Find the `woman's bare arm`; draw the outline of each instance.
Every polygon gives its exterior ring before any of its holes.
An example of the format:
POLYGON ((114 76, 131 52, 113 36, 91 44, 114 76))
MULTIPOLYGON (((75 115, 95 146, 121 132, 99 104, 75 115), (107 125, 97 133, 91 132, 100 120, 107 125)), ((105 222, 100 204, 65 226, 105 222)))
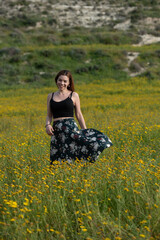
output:
POLYGON ((52 113, 50 107, 50 101, 52 94, 50 94, 52 93, 48 94, 47 101, 47 110, 46 125, 46 133, 51 136, 52 134, 53 136, 53 131, 54 131, 51 125, 52 119, 52 113))
POLYGON ((81 113, 80 102, 79 96, 75 91, 73 94, 73 100, 75 107, 75 114, 77 119, 79 123, 81 128, 84 129, 86 129, 86 125, 85 122, 82 112, 81 113))

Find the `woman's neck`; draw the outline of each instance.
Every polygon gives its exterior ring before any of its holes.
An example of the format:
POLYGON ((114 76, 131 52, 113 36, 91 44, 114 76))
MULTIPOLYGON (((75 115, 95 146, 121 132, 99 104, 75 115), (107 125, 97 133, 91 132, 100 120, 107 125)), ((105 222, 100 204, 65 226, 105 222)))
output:
POLYGON ((69 93, 69 92, 70 91, 66 90, 59 91, 61 90, 58 91, 59 95, 65 95, 69 93))

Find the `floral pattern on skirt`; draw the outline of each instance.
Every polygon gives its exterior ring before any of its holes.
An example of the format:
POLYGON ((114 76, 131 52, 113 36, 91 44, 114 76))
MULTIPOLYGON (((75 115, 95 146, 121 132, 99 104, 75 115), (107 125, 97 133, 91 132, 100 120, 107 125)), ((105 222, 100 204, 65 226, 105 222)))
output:
POLYGON ((55 161, 67 161, 68 163, 72 163, 76 160, 81 160, 85 162, 95 162, 98 158, 100 154, 104 149, 109 147, 113 145, 111 141, 106 135, 99 131, 91 128, 89 129, 83 129, 79 130, 77 124, 73 118, 68 118, 70 119, 66 119, 58 120, 53 122, 54 136, 53 134, 51 138, 50 155, 51 164, 55 161))

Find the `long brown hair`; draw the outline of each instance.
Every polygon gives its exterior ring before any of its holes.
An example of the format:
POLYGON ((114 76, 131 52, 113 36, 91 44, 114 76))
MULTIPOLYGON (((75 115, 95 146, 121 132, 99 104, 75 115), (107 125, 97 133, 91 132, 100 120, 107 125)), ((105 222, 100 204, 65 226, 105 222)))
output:
POLYGON ((66 70, 62 70, 56 75, 55 80, 56 84, 57 82, 57 81, 59 77, 59 76, 63 75, 68 77, 69 79, 69 87, 68 85, 67 89, 73 92, 74 91, 75 91, 74 85, 74 81, 72 76, 70 72, 71 71, 66 70))

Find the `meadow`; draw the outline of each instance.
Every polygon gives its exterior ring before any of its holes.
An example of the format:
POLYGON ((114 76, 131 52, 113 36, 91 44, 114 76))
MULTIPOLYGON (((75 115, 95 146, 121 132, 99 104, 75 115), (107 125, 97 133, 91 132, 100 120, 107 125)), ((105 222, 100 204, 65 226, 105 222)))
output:
MULTIPOLYGON (((160 52, 159 43, 141 46, 136 46, 141 40, 141 35, 150 34, 154 36, 159 36, 159 5, 157 0, 125 1, 108 1, 119 8, 123 5, 136 8, 127 14, 120 10, 119 20, 113 18, 109 25, 105 25, 102 18, 102 27, 95 28, 93 23, 90 28, 79 26, 70 27, 65 20, 60 27, 57 16, 50 12, 52 3, 58 1, 38 1, 33 10, 31 9, 36 1, 18 1, 6 1, 2 5, 0 20, 0 149, 0 240, 124 240, 160 240, 160 162, 159 158, 160 148, 160 80, 160 52), (105 150, 94 164, 82 164, 78 162, 72 165, 64 164, 57 164, 51 169, 49 159, 50 138, 45 131, 46 105, 48 93, 55 91, 56 87, 54 81, 55 74, 62 69, 69 69, 74 76, 76 90, 79 94, 81 101, 81 108, 88 128, 95 128, 107 134, 113 143, 112 147, 105 150), (130 18, 131 26, 126 31, 114 29, 115 25, 130 18), (135 53, 139 55, 129 64, 128 55, 132 57, 135 53), (146 25, 146 18, 152 18, 152 26, 146 25)), ((94 5, 95 9, 100 1, 88 1, 84 1, 87 6, 94 5)), ((69 6, 70 10, 75 9, 69 6)))
POLYGON ((80 240, 143 240, 160 240, 160 163, 159 159, 160 133, 160 84, 159 80, 149 81, 144 77, 136 77, 126 81, 119 82, 115 81, 101 83, 101 79, 91 82, 76 85, 76 90, 79 94, 81 101, 81 107, 88 128, 95 128, 107 134, 113 142, 113 146, 102 153, 96 163, 84 165, 78 162, 72 165, 62 164, 50 169, 49 160, 49 152, 50 138, 45 132, 46 102, 48 93, 56 90, 54 83, 49 87, 4 89, 0 94, 1 109, 0 142, 0 238, 6 240, 19 240, 23 239, 30 240, 40 239, 53 240, 67 239, 80 240))

